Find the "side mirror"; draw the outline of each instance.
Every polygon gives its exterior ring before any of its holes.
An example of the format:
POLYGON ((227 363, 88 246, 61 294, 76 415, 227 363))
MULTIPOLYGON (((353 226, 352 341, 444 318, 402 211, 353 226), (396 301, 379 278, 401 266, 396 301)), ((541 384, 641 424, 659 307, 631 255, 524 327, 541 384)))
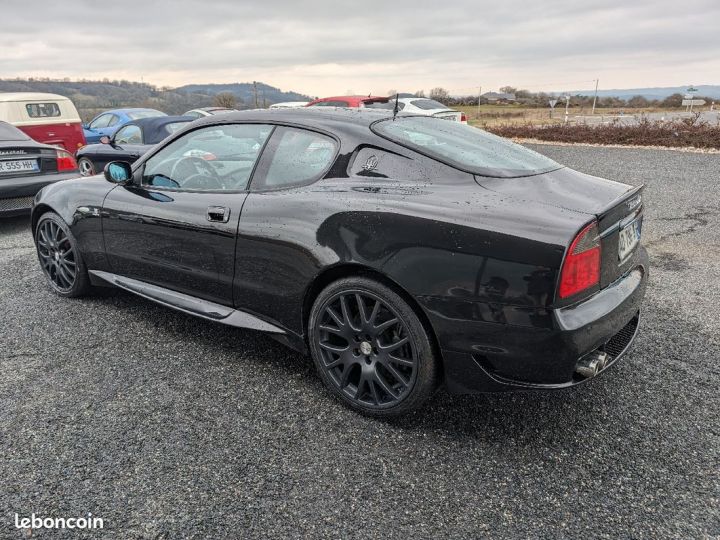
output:
POLYGON ((104 176, 107 181, 118 184, 127 184, 132 178, 132 171, 131 166, 129 163, 122 161, 114 161, 107 164, 104 169, 104 176))
POLYGON ((83 129, 88 130, 89 130, 89 124, 85 123, 83 123, 82 126, 83 129))
POLYGON ((102 136, 100 139, 100 143, 105 144, 111 144, 111 140, 110 137, 106 136, 102 136))

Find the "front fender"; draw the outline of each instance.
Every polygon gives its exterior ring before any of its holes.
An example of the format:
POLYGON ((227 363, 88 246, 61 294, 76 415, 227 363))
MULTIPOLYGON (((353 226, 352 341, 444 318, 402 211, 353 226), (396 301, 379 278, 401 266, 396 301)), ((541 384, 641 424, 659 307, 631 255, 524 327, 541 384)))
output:
POLYGON ((107 262, 105 257, 101 223, 102 205, 105 197, 115 186, 106 181, 101 175, 87 178, 80 177, 59 182, 49 185, 40 190, 35 197, 31 211, 31 219, 33 234, 37 223, 41 215, 47 211, 51 211, 59 215, 68 225, 78 244, 78 248, 88 269, 107 270, 107 262))

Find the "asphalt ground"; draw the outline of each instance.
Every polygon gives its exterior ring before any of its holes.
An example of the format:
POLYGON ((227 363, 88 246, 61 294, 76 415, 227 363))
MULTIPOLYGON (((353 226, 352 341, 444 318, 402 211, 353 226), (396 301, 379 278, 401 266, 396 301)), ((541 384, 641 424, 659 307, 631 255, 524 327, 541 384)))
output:
POLYGON ((26 538, 14 525, 15 516, 102 517, 104 529, 85 532, 34 530, 37 538, 454 538, 720 538, 720 369, 720 279, 720 156, 649 150, 539 146, 535 148, 578 170, 634 184, 647 183, 644 237, 653 265, 640 334, 626 358, 600 377, 574 390, 456 397, 440 391, 419 415, 391 422, 363 418, 330 399, 307 359, 261 335, 195 319, 125 293, 75 301, 55 297, 42 280, 25 219, 0 220, 0 538, 26 538))

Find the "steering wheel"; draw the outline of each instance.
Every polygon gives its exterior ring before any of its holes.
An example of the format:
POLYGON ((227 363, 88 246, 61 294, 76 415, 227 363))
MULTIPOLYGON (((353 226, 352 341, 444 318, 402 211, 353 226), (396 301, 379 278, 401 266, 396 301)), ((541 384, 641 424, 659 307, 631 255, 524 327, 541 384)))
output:
POLYGON ((182 184, 182 188, 187 189, 200 189, 204 190, 225 189, 224 184, 214 168, 207 161, 195 156, 184 156, 176 161, 172 168, 170 175, 173 178, 184 177, 182 184))

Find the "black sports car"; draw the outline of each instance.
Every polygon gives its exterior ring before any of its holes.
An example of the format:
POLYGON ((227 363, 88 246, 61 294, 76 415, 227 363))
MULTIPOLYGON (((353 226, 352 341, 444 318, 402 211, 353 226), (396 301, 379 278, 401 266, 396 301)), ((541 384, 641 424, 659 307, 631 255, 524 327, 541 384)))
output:
POLYGON ((81 175, 90 176, 102 171, 108 162, 120 160, 132 163, 147 152, 150 148, 195 119, 194 117, 182 116, 161 116, 159 117, 143 118, 130 122, 121 128, 111 137, 103 137, 100 144, 87 145, 78 150, 76 156, 81 175))
POLYGON ((400 415, 421 406, 443 380, 450 392, 565 388, 601 373, 624 353, 635 336, 648 275, 648 257, 639 243, 643 213, 642 189, 575 172, 541 155, 475 128, 433 117, 399 116, 380 110, 287 109, 243 112, 197 120, 154 148, 134 164, 111 162, 102 176, 55 184, 44 189, 36 199, 31 221, 40 263, 51 287, 61 296, 72 297, 89 293, 97 286, 116 286, 172 308, 234 326, 264 331, 299 351, 309 351, 325 384, 340 400, 365 413, 379 416, 400 415))
POLYGON ((28 214, 35 194, 43 187, 51 183, 77 176, 77 164, 72 155, 63 149, 37 142, 12 125, 0 120, 0 217, 7 217, 15 215, 28 214))

